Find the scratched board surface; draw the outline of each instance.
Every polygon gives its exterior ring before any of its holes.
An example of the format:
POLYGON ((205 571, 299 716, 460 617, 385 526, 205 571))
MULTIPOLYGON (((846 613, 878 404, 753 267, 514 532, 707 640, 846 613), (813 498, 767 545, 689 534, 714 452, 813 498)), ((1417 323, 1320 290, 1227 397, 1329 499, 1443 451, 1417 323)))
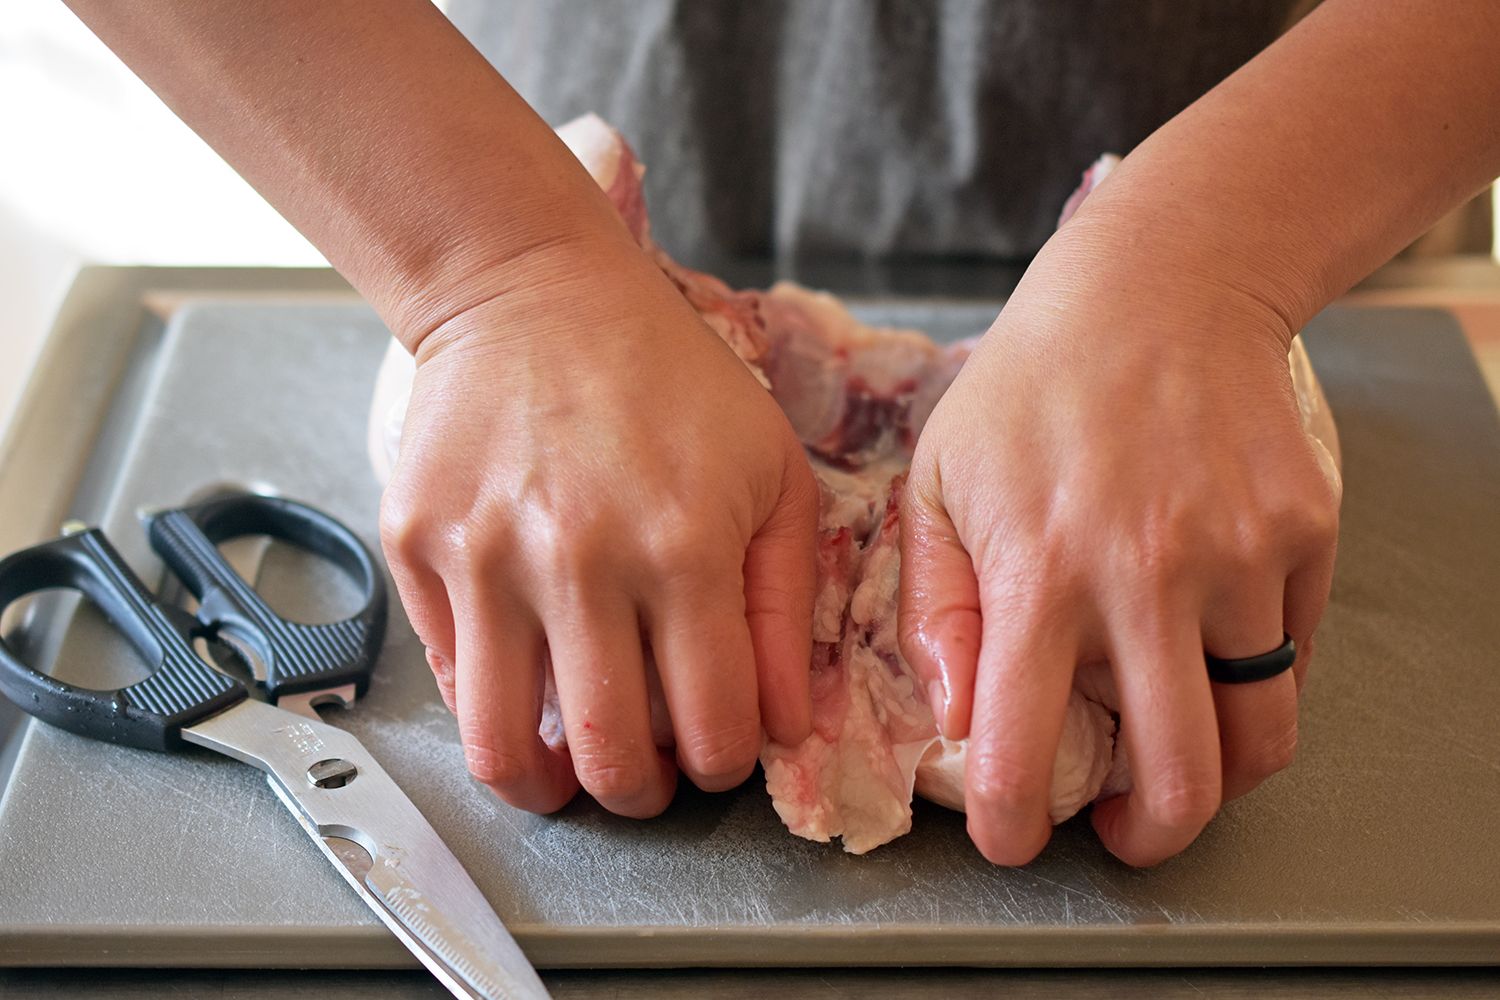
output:
MULTIPOLYGON (((685 790, 663 818, 643 823, 614 818, 582 799, 551 818, 514 812, 467 778, 454 722, 441 704, 413 633, 397 611, 371 691, 352 711, 327 714, 362 738, 448 842, 536 962, 546 965, 889 963, 1028 964, 1439 962, 1500 960, 1500 867, 1492 861, 1500 801, 1500 752, 1493 737, 1500 698, 1500 627, 1491 602, 1500 589, 1500 424, 1456 327, 1444 313, 1413 310, 1330 310, 1311 326, 1308 342, 1343 430, 1347 483, 1338 574, 1302 716, 1302 750, 1294 768, 1225 810, 1188 852, 1149 872, 1113 862, 1081 820, 1062 826, 1039 861, 1019 871, 989 867, 966 841, 962 816, 919 803, 912 834, 861 858, 789 836, 780 825, 758 780, 717 797, 685 790)), ((176 757, 102 745, 31 724, 0 807, 0 961, 11 963, 345 966, 408 964, 408 958, 328 866, 255 771, 201 750, 176 757)), ((364 458, 364 410, 386 333, 370 311, 350 304, 198 304, 179 313, 164 345, 103 527, 149 582, 162 578, 131 513, 139 506, 175 503, 221 483, 260 484, 328 509, 376 545, 377 491, 364 458)), ((982 328, 993 306, 871 303, 865 313, 955 338, 982 328)), ((71 625, 56 671, 83 681, 123 659, 112 636, 82 614, 71 625)), ((280 600, 338 597, 337 583, 267 558, 260 582, 280 600)))

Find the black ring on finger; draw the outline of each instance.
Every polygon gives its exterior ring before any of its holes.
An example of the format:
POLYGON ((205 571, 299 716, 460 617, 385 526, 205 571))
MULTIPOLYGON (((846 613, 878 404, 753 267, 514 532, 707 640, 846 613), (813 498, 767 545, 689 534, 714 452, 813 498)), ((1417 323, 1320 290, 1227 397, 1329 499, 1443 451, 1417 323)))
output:
POLYGON ((1210 680, 1217 683, 1236 684, 1254 683, 1279 675, 1292 667, 1296 658, 1296 647, 1291 637, 1284 632, 1282 644, 1274 650, 1252 657, 1233 659, 1221 658, 1205 653, 1206 666, 1210 680))

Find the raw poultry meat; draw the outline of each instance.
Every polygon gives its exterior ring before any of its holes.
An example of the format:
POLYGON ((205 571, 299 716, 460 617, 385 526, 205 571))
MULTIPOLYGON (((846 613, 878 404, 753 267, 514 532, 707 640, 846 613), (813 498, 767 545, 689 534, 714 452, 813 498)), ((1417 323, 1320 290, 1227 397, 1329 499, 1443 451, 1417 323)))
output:
MULTIPOLYGON (((962 810, 965 745, 940 738, 923 688, 897 647, 895 618, 899 565, 899 501, 913 446, 921 427, 969 354, 969 342, 943 346, 917 331, 869 327, 858 321, 835 297, 783 282, 766 291, 739 290, 675 262, 651 239, 641 184, 644 169, 620 135, 592 114, 563 126, 558 132, 611 199, 631 233, 712 329, 767 386, 803 442, 821 487, 821 515, 817 545, 818 589, 813 624, 812 680, 814 733, 797 747, 766 743, 761 757, 772 803, 791 833, 822 842, 838 836, 846 852, 863 853, 910 830, 913 794, 962 810)), ((1115 739, 1116 722, 1108 674, 1080 672, 1071 696, 1053 774, 1049 814, 1059 823, 1096 798, 1128 789, 1128 768, 1115 739)), ((380 374, 371 413, 369 451, 379 479, 386 482, 398 447, 413 371, 411 358, 393 341, 380 374)), ((1322 440, 1329 474, 1336 475, 1337 437, 1299 342, 1291 357, 1306 425, 1322 440)), ((541 733, 554 747, 566 743, 550 677, 541 733)), ((1092 167, 1062 213, 1064 222, 1116 161, 1107 156, 1092 167)), ((663 746, 671 743, 671 728, 659 682, 652 678, 653 731, 663 746)))

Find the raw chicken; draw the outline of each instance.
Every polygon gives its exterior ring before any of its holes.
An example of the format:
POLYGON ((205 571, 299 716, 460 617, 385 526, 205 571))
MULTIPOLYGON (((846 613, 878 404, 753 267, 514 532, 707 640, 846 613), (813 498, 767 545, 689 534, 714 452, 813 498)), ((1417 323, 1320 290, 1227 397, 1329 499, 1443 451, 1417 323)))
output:
MULTIPOLYGON (((613 202, 634 237, 712 329, 768 387, 807 449, 822 495, 817 557, 818 587, 813 624, 812 684, 814 733, 797 747, 766 743, 761 757, 773 805, 791 833, 820 842, 839 837, 846 852, 863 853, 910 830, 913 792, 950 808, 963 809, 965 745, 939 738, 922 685, 897 648, 895 620, 899 571, 899 501, 912 448, 925 420, 969 354, 969 342, 942 347, 918 331, 875 328, 860 323, 836 298, 783 282, 766 291, 739 291, 673 260, 651 240, 641 184, 644 169, 620 134, 591 114, 563 126, 558 132, 613 202)), ((1060 823, 1101 795, 1117 794, 1129 788, 1128 767, 1116 743, 1114 701, 1107 672, 1081 670, 1074 684, 1054 768, 1049 812, 1060 823)), ((378 379, 370 422, 369 454, 382 484, 388 479, 399 443, 413 372, 412 359, 393 341, 378 379)), ((1331 420, 1299 342, 1290 356, 1305 423, 1320 441, 1327 471, 1337 478, 1336 441, 1331 420)), ((1091 167, 1064 210, 1061 225, 1118 161, 1107 156, 1091 167)), ((658 679, 651 677, 653 730, 661 746, 671 745, 671 727, 658 679)), ((541 734, 551 745, 566 744, 550 676, 541 734)))

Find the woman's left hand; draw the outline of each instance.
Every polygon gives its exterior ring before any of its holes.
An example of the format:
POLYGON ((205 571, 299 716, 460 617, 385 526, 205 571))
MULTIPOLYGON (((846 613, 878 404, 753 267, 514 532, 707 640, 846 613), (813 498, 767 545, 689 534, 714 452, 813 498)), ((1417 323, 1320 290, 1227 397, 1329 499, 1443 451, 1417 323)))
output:
POLYGON ((970 739, 966 791, 969 832, 980 850, 995 863, 1018 865, 1035 858, 1051 834, 1046 801, 1066 700, 1078 665, 1107 663, 1114 680, 1133 789, 1093 809, 1093 825, 1110 851, 1133 866, 1153 865, 1187 847, 1226 799, 1243 794, 1290 763, 1296 745, 1298 684, 1291 673, 1243 686, 1210 683, 1203 653, 1238 659, 1275 649, 1289 632, 1301 652, 1294 676, 1299 680, 1329 592, 1338 522, 1338 488, 1302 426, 1286 361, 1291 332, 1275 313, 1229 285, 1181 270, 1128 269, 1099 231, 1069 225, 1044 251, 929 421, 916 450, 903 509, 902 652, 927 680, 944 735, 970 739))

